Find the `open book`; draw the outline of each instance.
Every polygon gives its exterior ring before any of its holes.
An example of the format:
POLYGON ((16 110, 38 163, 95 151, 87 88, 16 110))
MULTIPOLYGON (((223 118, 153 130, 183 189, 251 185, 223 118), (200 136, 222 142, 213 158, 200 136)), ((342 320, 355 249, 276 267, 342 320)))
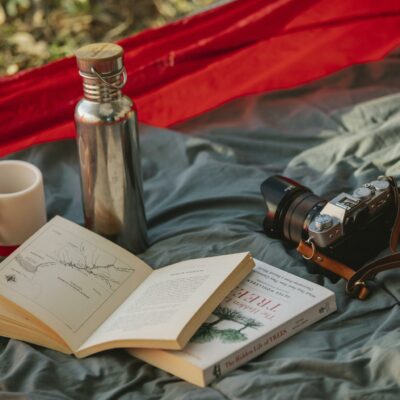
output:
POLYGON ((221 301, 253 268, 254 263, 249 253, 235 254, 184 261, 154 271, 137 257, 106 239, 74 223, 56 216, 0 264, 0 336, 15 338, 82 357, 107 349, 121 347, 145 347, 171 349, 181 349, 221 301))

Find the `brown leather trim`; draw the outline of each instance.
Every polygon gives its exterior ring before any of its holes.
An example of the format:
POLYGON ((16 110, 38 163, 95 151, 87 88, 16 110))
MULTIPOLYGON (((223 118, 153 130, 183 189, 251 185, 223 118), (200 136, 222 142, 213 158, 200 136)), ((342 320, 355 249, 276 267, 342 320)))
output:
MULTIPOLYGON (((301 241, 296 250, 306 258, 310 260, 321 266, 323 268, 332 272, 349 281, 355 273, 355 271, 349 267, 344 264, 337 261, 319 252, 315 247, 310 245, 303 241, 301 241)), ((359 285, 359 284, 355 286, 360 288, 359 293, 350 293, 357 295, 358 299, 363 299, 367 297, 368 292, 368 288, 364 285, 359 285)))
POLYGON ((398 188, 396 182, 394 178, 390 176, 391 177, 387 177, 387 178, 391 187, 393 197, 394 201, 394 207, 396 211, 396 214, 391 233, 390 242, 389 247, 394 254, 396 252, 400 234, 400 210, 399 193, 398 188))
POLYGON ((394 206, 396 213, 391 233, 390 242, 390 249, 394 254, 377 260, 365 265, 357 271, 355 271, 346 265, 328 257, 317 250, 314 245, 310 245, 303 241, 300 242, 296 250, 307 259, 311 260, 323 268, 332 272, 347 280, 346 290, 347 294, 358 297, 360 299, 365 299, 368 294, 367 281, 372 279, 380 272, 400 267, 400 252, 396 252, 397 245, 399 241, 400 233, 400 205, 398 188, 394 177, 386 177, 390 185, 392 191, 394 206))
POLYGON ((354 274, 354 270, 353 270, 344 264, 332 259, 321 253, 316 249, 306 243, 307 242, 302 241, 298 245, 297 249, 304 257, 316 263, 322 267, 338 275, 347 280, 349 280, 354 274))

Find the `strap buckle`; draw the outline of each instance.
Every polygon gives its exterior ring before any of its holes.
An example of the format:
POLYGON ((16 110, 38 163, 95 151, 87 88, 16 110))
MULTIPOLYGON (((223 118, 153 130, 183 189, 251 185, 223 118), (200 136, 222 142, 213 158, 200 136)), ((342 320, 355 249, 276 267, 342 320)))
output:
POLYGON ((311 238, 308 238, 305 243, 311 246, 312 250, 312 252, 311 256, 307 256, 303 254, 302 253, 302 257, 306 260, 310 260, 314 257, 315 253, 316 250, 315 245, 311 238))
POLYGON ((368 293, 368 286, 366 282, 362 280, 357 280, 350 288, 349 285, 349 281, 346 287, 346 293, 353 297, 357 297, 358 299, 363 300, 367 297, 368 293))

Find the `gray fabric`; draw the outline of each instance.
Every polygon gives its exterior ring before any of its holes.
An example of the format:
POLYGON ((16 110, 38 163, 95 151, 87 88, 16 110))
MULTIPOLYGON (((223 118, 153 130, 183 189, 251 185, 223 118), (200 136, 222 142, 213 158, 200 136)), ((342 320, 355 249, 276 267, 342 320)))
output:
MULTIPOLYGON (((334 290, 337 295, 337 312, 204 389, 197 388, 129 356, 121 350, 110 351, 82 360, 13 340, 0 339, 0 399, 164 399, 168 400, 185 399, 398 399, 400 394, 400 271, 382 274, 370 299, 364 302, 350 299, 345 295, 343 281, 333 282, 321 275, 309 273, 303 261, 288 244, 267 238, 261 231, 264 208, 259 191, 260 182, 273 173, 282 173, 300 181, 320 195, 329 197, 383 174, 400 176, 400 60, 394 56, 382 62, 352 67, 330 77, 298 89, 237 100, 171 130, 141 127, 145 197, 151 245, 141 257, 155 268, 183 259, 250 250, 255 257, 334 290)), ((49 217, 59 214, 82 223, 79 180, 75 142, 45 144, 10 157, 34 161, 44 172, 49 217)))

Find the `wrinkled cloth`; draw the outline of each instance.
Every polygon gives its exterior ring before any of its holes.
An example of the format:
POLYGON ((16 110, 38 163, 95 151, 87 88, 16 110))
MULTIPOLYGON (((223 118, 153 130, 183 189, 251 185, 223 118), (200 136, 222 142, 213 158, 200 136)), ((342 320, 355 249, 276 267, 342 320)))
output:
MULTIPOLYGON (((352 300, 344 294, 345 282, 341 280, 334 282, 310 269, 290 244, 266 237, 261 230, 265 208, 258 187, 268 176, 278 173, 288 176, 311 188, 316 194, 329 198, 343 191, 350 192, 357 186, 384 174, 400 178, 400 59, 394 55, 381 62, 355 66, 313 83, 296 89, 239 99, 170 130, 141 126, 141 144, 145 200, 149 231, 150 246, 140 257, 155 269, 179 260, 249 250, 254 257, 333 290, 336 294, 338 311, 310 327, 203 389, 196 387, 132 357, 122 350, 108 351, 82 360, 18 341, 0 338, 0 399, 67 400, 164 399, 169 400, 270 399, 398 399, 400 392, 400 270, 383 273, 376 279, 371 297, 366 301, 352 300)), ((59 214, 82 224, 78 159, 74 140, 38 146, 10 156, 30 161, 39 166, 44 174, 48 216, 59 214)))

